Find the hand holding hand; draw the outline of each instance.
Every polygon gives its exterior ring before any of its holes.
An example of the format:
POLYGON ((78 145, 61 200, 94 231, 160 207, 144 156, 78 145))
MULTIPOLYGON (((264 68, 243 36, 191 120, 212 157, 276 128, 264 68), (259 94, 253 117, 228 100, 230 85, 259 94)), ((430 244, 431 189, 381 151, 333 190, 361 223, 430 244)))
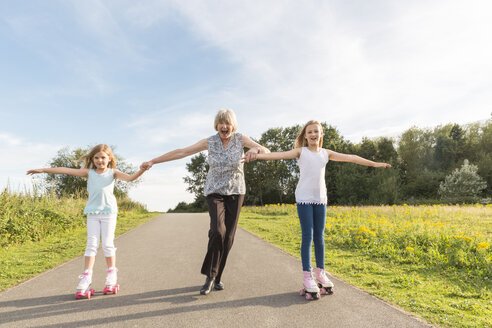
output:
POLYGON ((248 150, 242 160, 244 162, 249 162, 253 161, 257 159, 258 151, 255 149, 251 149, 249 150, 248 150))
POLYGON ((143 162, 140 167, 141 170, 149 170, 153 165, 151 161, 147 161, 149 162, 143 162))

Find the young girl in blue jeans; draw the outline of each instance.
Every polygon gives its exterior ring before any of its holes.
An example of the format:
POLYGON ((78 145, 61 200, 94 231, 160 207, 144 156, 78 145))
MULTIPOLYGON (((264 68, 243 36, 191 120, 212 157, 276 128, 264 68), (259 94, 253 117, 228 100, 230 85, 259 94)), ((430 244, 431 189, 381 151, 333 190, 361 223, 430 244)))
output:
POLYGON ((106 286, 103 290, 104 294, 110 292, 117 293, 118 291, 116 262, 114 242, 114 237, 117 218, 117 206, 116 199, 113 193, 115 179, 126 181, 134 181, 146 171, 142 169, 131 175, 115 169, 116 163, 115 158, 111 151, 110 147, 104 144, 96 145, 87 155, 81 157, 84 161, 84 168, 77 169, 62 167, 36 169, 27 171, 29 175, 40 173, 63 174, 87 178, 87 188, 89 196, 84 212, 87 216, 87 244, 85 254, 85 271, 79 276, 80 281, 77 287, 76 298, 85 297, 90 298, 94 293, 94 289, 89 289, 92 282, 92 272, 99 242, 100 235, 102 240, 102 247, 108 268, 106 282, 106 286))
POLYGON ((361 165, 386 168, 391 166, 386 163, 379 163, 368 160, 355 155, 337 153, 331 150, 322 148, 323 140, 323 129, 319 122, 311 120, 303 127, 296 140, 293 149, 289 151, 256 154, 252 153, 245 157, 246 162, 258 159, 266 160, 297 159, 300 170, 300 176, 295 193, 298 214, 302 230, 301 256, 304 275, 303 283, 304 291, 318 298, 321 286, 321 293, 331 293, 333 285, 326 275, 324 268, 325 251, 324 236, 326 217, 327 191, 325 181, 325 167, 329 160, 355 163, 361 165), (313 241, 316 261, 316 283, 313 278, 311 264, 311 245, 313 241))

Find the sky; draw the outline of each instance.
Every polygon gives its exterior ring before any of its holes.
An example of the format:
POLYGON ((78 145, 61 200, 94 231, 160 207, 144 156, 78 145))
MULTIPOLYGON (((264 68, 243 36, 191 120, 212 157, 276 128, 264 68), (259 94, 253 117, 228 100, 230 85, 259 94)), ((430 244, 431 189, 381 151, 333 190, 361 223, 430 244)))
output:
MULTIPOLYGON (((213 121, 218 109, 229 108, 236 112, 241 133, 257 139, 269 128, 287 127, 314 119, 335 126, 344 138, 358 144, 363 138, 396 137, 410 127, 429 128, 449 123, 466 124, 491 118, 492 107, 492 2, 485 0, 406 1, 324 0, 244 0, 229 1, 207 0, 105 0, 22 0, 0 2, 0 190, 28 191, 35 178, 24 174, 29 169, 44 167, 63 147, 80 148, 101 143, 116 146, 115 152, 134 166, 177 148, 183 148, 214 134, 213 121)), ((192 202, 195 196, 187 192, 183 179, 189 158, 156 165, 143 176, 139 185, 130 191, 130 196, 154 211, 167 211, 181 201, 192 202)))

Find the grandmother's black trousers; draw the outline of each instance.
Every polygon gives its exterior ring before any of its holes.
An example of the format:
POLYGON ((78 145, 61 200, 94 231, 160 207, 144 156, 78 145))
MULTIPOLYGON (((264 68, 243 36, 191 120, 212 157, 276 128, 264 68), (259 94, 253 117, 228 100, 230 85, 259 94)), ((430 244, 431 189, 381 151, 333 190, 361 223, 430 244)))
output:
POLYGON ((210 220, 209 240, 207 252, 202 265, 201 273, 210 278, 214 278, 219 283, 226 263, 226 261, 230 250, 233 244, 234 238, 241 209, 244 199, 244 195, 229 195, 211 194, 206 197, 209 210, 210 220))

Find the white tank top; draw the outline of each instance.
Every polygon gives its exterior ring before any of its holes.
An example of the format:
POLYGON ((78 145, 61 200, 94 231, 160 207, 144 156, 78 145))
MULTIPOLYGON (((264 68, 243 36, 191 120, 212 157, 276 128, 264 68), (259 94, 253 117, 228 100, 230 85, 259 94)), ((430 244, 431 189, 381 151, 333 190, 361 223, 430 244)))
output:
POLYGON ((317 153, 311 151, 306 147, 302 147, 300 156, 297 161, 300 169, 300 177, 295 191, 296 203, 303 204, 327 204, 327 191, 325 181, 325 167, 328 162, 328 152, 323 148, 317 153))

